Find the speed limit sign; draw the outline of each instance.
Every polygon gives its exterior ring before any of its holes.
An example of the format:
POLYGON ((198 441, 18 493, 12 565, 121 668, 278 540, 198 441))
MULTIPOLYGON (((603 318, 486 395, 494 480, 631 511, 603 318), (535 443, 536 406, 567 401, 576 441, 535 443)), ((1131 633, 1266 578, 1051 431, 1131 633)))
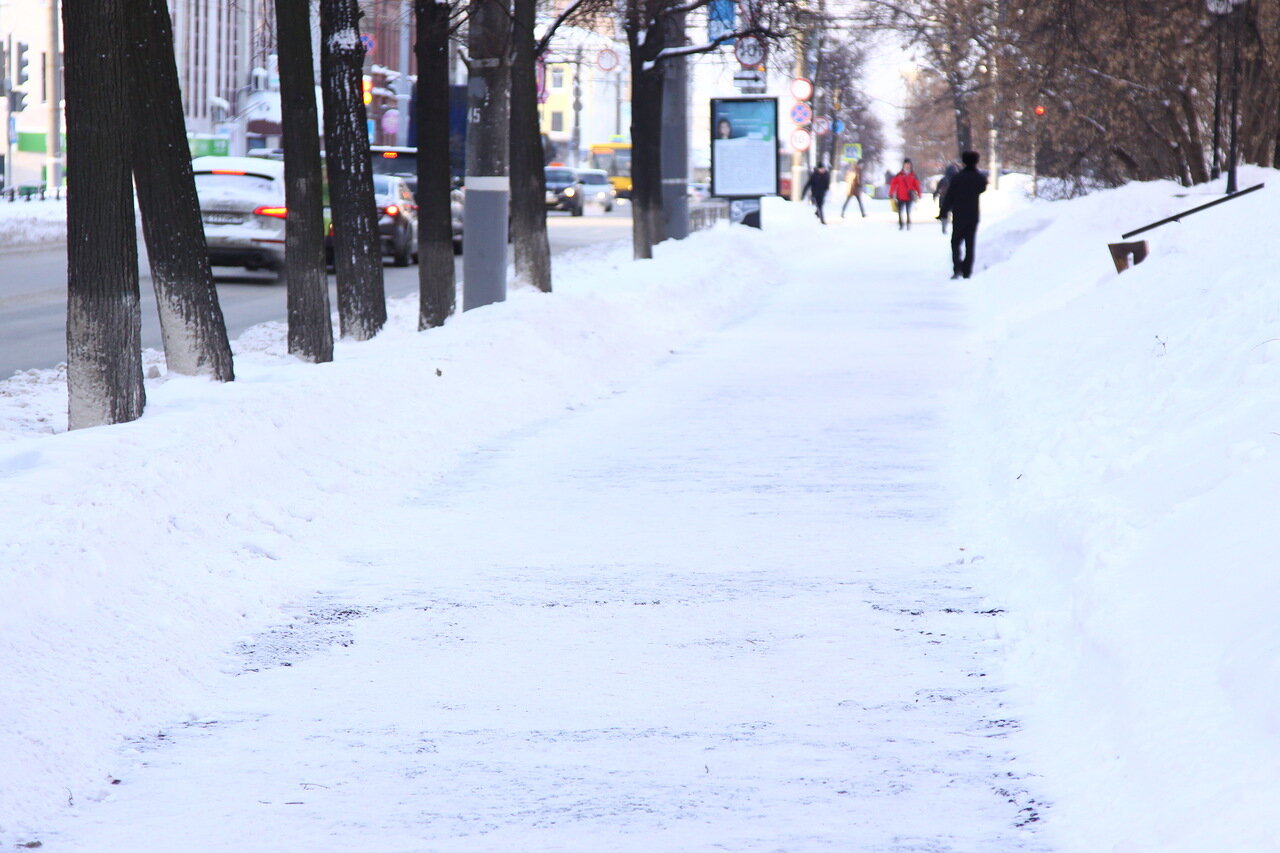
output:
POLYGON ((735 57, 743 67, 751 68, 762 64, 766 57, 766 49, 765 42, 757 36, 743 36, 737 40, 734 49, 735 57))
POLYGON ((789 140, 793 149, 799 152, 807 151, 812 146, 812 136, 809 131, 803 128, 797 128, 791 134, 789 140))

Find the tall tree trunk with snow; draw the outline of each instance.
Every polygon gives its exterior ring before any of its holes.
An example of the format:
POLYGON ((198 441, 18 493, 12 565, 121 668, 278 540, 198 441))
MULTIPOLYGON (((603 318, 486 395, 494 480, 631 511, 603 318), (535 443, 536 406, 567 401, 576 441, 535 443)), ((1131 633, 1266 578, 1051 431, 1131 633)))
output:
POLYGON ((652 247, 662 236, 661 151, 663 86, 662 66, 657 58, 663 47, 664 27, 659 23, 652 25, 642 19, 629 19, 626 25, 630 56, 632 88, 632 184, 633 254, 636 259, 652 258, 652 247))
POLYGON ((419 218, 419 330, 441 326, 456 309, 456 280, 452 232, 452 184, 449 129, 449 46, 451 5, 437 0, 415 0, 416 30, 416 53, 418 72, 415 97, 419 218))
POLYGON ((232 355, 209 261, 191 164, 174 51, 172 23, 164 0, 131 0, 126 6, 130 49, 128 57, 131 100, 132 161, 168 370, 176 373, 207 376, 222 381, 233 380, 232 355))
POLYGON ((514 42, 514 52, 511 73, 510 151, 512 238, 516 276, 544 292, 552 291, 550 254, 546 220, 544 155, 539 122, 536 74, 536 42, 534 34, 537 0, 514 0, 512 30, 514 42))
POLYGON ((68 311, 67 320, 69 423, 71 429, 131 421, 141 416, 145 403, 141 361, 141 323, 130 153, 128 86, 124 0, 68 0, 63 5, 67 138, 68 311))
POLYGON ((277 24, 287 213, 285 254, 288 313, 288 351, 297 357, 317 363, 333 361, 333 337, 324 244, 323 179, 314 73, 309 0, 275 0, 277 24))
POLYGON ((387 321, 381 247, 373 186, 365 108, 362 95, 362 76, 365 51, 358 32, 361 14, 356 0, 321 0, 322 82, 324 109, 326 165, 329 181, 333 227, 334 263, 337 282, 340 335, 364 341, 376 335, 387 321))

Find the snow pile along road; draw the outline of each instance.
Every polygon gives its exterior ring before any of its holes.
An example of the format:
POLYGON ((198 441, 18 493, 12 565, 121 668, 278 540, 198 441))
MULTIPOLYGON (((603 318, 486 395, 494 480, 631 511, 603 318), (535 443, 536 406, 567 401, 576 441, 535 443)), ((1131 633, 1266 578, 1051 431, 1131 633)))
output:
POLYGON ((224 386, 179 376, 149 380, 147 414, 136 423, 65 434, 65 383, 61 371, 29 371, 0 384, 0 517, 4 532, 0 555, 0 753, 6 757, 0 792, 0 838, 9 839, 67 805, 102 796, 109 789, 121 735, 143 733, 183 715, 212 670, 238 665, 227 657, 236 641, 282 617, 279 605, 312 589, 324 567, 309 545, 314 524, 334 524, 325 513, 349 500, 379 501, 401 493, 490 439, 609 393, 692 339, 749 311, 780 279, 775 253, 745 229, 725 228, 679 245, 661 245, 653 263, 633 264, 626 246, 564 260, 555 295, 517 291, 508 302, 455 317, 442 329, 418 334, 416 300, 397 301, 387 330, 368 344, 339 343, 334 364, 303 365, 284 353, 284 328, 276 323, 252 330, 237 342, 237 381, 224 386))
POLYGON ((54 244, 66 240, 66 200, 45 199, 47 200, 15 201, 0 200, 0 249, 54 244))
POLYGON ((1152 255, 1144 263, 1117 276, 1106 247, 1124 232, 1221 196, 1222 185, 1187 189, 1168 183, 1137 184, 1068 202, 1035 205, 979 232, 979 259, 991 266, 971 284, 977 376, 959 389, 972 418, 958 445, 973 464, 965 479, 986 486, 974 502, 971 522, 982 531, 992 584, 1010 595, 1014 668, 1034 763, 1057 793, 1050 823, 1064 849, 1076 851, 1271 851, 1280 849, 1280 558, 1278 483, 1280 479, 1280 242, 1280 173, 1244 168, 1241 187, 1267 181, 1265 189, 1147 233, 1152 255))

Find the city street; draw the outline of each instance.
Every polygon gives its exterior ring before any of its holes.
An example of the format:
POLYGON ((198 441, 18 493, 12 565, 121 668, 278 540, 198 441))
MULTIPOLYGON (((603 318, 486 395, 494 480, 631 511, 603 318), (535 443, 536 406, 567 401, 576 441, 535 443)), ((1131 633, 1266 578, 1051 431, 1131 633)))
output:
MULTIPOLYGON (((66 264, 65 245, 27 250, 15 249, 0 254, 0 379, 20 370, 51 367, 65 360, 66 264)), ((222 308, 232 339, 255 324, 286 318, 286 288, 269 273, 219 267, 215 269, 222 308)), ((610 215, 592 208, 580 219, 558 212, 547 215, 552 255, 599 243, 630 239, 630 207, 620 204, 610 215)), ((143 303, 143 347, 160 348, 161 341, 149 272, 143 264, 141 287, 143 303)), ((388 265, 383 269, 387 297, 392 298, 414 293, 418 287, 418 267, 398 268, 388 265)), ((331 304, 336 305, 335 285, 331 274, 331 304)), ((461 256, 456 261, 457 274, 461 280, 461 256)))

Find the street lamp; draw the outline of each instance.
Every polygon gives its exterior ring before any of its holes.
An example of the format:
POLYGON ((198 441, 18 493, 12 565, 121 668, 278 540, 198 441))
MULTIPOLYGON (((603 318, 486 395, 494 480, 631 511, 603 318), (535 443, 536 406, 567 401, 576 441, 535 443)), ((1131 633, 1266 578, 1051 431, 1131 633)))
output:
MULTIPOLYGON (((1230 133, 1228 145, 1228 177, 1226 191, 1229 195, 1237 191, 1238 131, 1240 77, 1241 73, 1240 40, 1241 21, 1244 17, 1242 8, 1249 0, 1206 0, 1208 10, 1221 21, 1228 16, 1232 16, 1232 67, 1230 121, 1230 133)), ((1219 137, 1218 123, 1220 119, 1220 101, 1218 93, 1215 93, 1215 126, 1214 131, 1215 143, 1215 172, 1219 137)), ((1218 87, 1220 91, 1221 63, 1219 59, 1218 87)))

